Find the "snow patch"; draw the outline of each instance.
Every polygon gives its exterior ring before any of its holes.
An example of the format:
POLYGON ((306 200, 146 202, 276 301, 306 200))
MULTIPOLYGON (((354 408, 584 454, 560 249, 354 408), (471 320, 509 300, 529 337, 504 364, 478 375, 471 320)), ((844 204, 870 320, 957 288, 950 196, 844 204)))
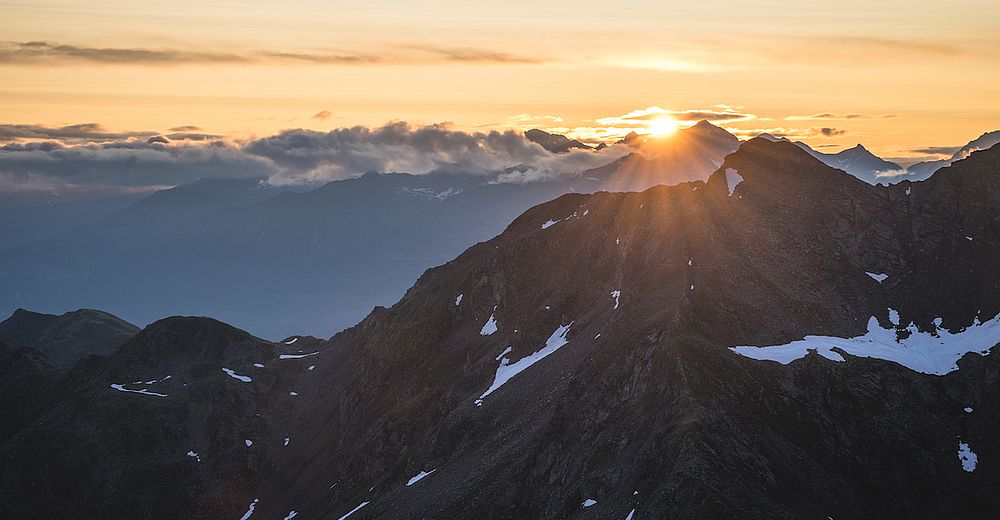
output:
POLYGON ((552 220, 550 219, 541 225, 541 229, 543 230, 548 228, 552 226, 561 221, 562 220, 552 220))
POLYGON ((286 344, 291 345, 289 344, 294 344, 299 338, 297 337, 296 337, 284 342, 286 344))
POLYGON ((283 442, 283 446, 288 446, 290 441, 289 437, 285 437, 283 442))
POLYGON ((536 352, 525 357, 512 364, 507 357, 501 357, 500 361, 500 365, 497 369, 495 379, 491 386, 478 398, 479 403, 487 396, 498 389, 515 376, 559 349, 568 343, 566 336, 572 324, 572 323, 558 327, 547 340, 545 346, 536 352))
POLYGON ((970 414, 973 412, 973 408, 971 407, 967 407, 963 408, 963 410, 965 413, 970 414))
POLYGON ((636 510, 634 507, 629 513, 627 516, 625 520, 633 520, 634 515, 636 511, 636 510))
POLYGON ((248 376, 238 374, 232 370, 228 368, 223 367, 222 370, 228 375, 233 378, 243 382, 248 383, 252 381, 252 378, 248 376))
POLYGON ((152 392, 147 389, 134 390, 125 388, 123 384, 110 384, 111 388, 123 392, 135 393, 143 395, 158 397, 169 397, 165 394, 152 392))
POLYGON ((255 498, 250 504, 248 509, 241 518, 240 520, 248 520, 253 513, 256 505, 259 501, 259 498, 255 498))
POLYGON ((964 442, 959 443, 958 457, 962 466, 962 469, 967 472, 973 472, 976 468, 978 461, 978 457, 976 453, 972 451, 968 443, 964 442))
POLYGON ((774 361, 785 364, 803 357, 812 349, 823 357, 836 361, 844 361, 843 357, 830 349, 836 347, 852 355, 893 361, 918 372, 935 375, 943 375, 958 369, 957 362, 963 355, 972 352, 988 355, 991 349, 1000 342, 1000 314, 987 322, 977 323, 955 334, 941 328, 941 318, 934 319, 936 332, 921 332, 911 323, 907 328, 911 335, 903 339, 898 339, 895 328, 882 328, 874 316, 869 319, 867 334, 848 339, 828 336, 807 336, 803 339, 782 345, 760 347, 754 346, 743 346, 729 347, 733 352, 752 359, 774 361))
POLYGON ((298 393, 294 391, 290 391, 289 394, 291 396, 296 396, 300 395, 298 393))
POLYGON ((356 507, 338 519, 339 520, 344 520, 351 516, 351 515, 364 507, 370 503, 368 501, 364 501, 356 507))
POLYGON ((186 455, 189 457, 196 459, 196 461, 200 463, 201 461, 200 457, 198 453, 193 451, 188 451, 186 455))
POLYGON ((244 442, 247 447, 251 447, 253 443, 253 441, 249 439, 245 439, 244 442))
POLYGON ((597 504, 597 501, 589 498, 585 500, 581 504, 583 508, 587 508, 593 506, 597 504))
POLYGON ((285 516, 283 520, 291 520, 298 515, 297 511, 292 510, 285 516))
POLYGON ((893 325, 898 327, 900 324, 900 318, 899 313, 895 309, 889 308, 888 311, 888 319, 893 325))
POLYGON ((306 369, 309 371, 313 371, 315 369, 316 365, 311 365, 306 369))
POLYGON ((463 298, 464 294, 460 293, 455 299, 455 305, 458 306, 459 306, 463 298))
POLYGON ((253 366, 257 368, 264 368, 265 366, 263 364, 259 363, 255 363, 253 366))
POLYGON ((867 275, 879 283, 881 283, 886 279, 887 279, 889 275, 887 274, 882 273, 878 273, 866 272, 867 275))
POLYGON ((610 293, 612 297, 613 299, 614 297, 614 305, 613 310, 614 310, 618 309, 619 305, 619 301, 620 295, 621 294, 620 290, 615 290, 610 293))
POLYGON ((509 346, 495 358, 496 361, 500 361, 501 359, 502 358, 512 351, 512 348, 513 347, 509 346))
POLYGON ((292 359, 299 359, 316 355, 317 355, 321 352, 318 351, 310 353, 304 354, 285 354, 279 355, 279 359, 283 360, 292 359))
POLYGON ((725 175, 726 179, 728 192, 729 196, 733 195, 735 189, 744 179, 738 172, 736 169, 730 168, 725 169, 725 175))
POLYGON ((497 323, 495 317, 495 311, 498 306, 494 306, 493 312, 487 322, 483 326, 480 332, 481 336, 487 336, 491 335, 497 331, 497 323))
POLYGON ((407 487, 411 486, 436 471, 436 468, 428 472, 422 470, 417 474, 408 480, 406 484, 407 487))
POLYGON ((966 240, 971 241, 973 241, 973 237, 968 235, 965 236, 966 240))

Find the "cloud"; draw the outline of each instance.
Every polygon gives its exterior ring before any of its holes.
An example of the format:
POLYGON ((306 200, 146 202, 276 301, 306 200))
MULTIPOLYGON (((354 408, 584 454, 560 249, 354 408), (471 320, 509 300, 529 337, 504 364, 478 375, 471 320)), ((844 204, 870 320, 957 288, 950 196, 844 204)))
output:
POLYGON ((910 151, 914 153, 933 155, 943 155, 952 156, 963 148, 962 146, 931 146, 929 147, 911 149, 910 151))
POLYGON ((893 118, 898 116, 894 114, 871 115, 852 113, 841 114, 840 113, 820 113, 808 115, 789 115, 783 119, 791 121, 826 120, 842 120, 865 119, 874 119, 893 118))
POLYGON ((183 140, 192 141, 204 141, 222 139, 221 135, 203 133, 185 132, 180 133, 172 133, 165 136, 172 141, 179 141, 183 140))
POLYGON ((315 119, 317 120, 324 121, 332 116, 331 112, 326 110, 322 110, 311 116, 311 119, 315 119))
POLYGON ((712 122, 727 122, 746 121, 756 119, 754 114, 745 113, 728 106, 717 106, 713 108, 681 111, 665 109, 658 106, 651 106, 643 109, 637 109, 623 115, 602 118, 595 120, 596 123, 609 126, 630 127, 645 127, 644 122, 663 117, 669 117, 681 121, 697 121, 704 120, 712 122))
POLYGON ((244 148, 247 152, 273 161, 279 172, 270 179, 274 183, 322 182, 356 176, 367 171, 421 173, 436 172, 458 172, 487 175, 517 166, 526 172, 519 179, 522 183, 578 172, 608 163, 625 153, 580 151, 553 154, 524 138, 522 133, 511 130, 468 133, 454 130, 446 124, 415 127, 403 122, 395 122, 376 128, 361 127, 340 128, 326 132, 296 129, 251 142, 244 148))
POLYGON ((94 141, 115 140, 136 137, 146 138, 156 134, 156 132, 143 131, 113 132, 107 130, 98 123, 85 123, 60 127, 48 127, 43 125, 29 124, 0 124, 0 141, 10 141, 18 139, 44 139, 67 140, 83 140, 94 141))
POLYGON ((86 63, 116 65, 242 64, 263 62, 276 63, 300 63, 324 65, 355 65, 431 63, 439 62, 503 64, 507 63, 536 64, 548 61, 540 57, 516 55, 488 49, 462 47, 396 46, 364 52, 336 50, 305 51, 299 50, 245 50, 238 52, 177 48, 156 49, 137 47, 96 47, 38 41, 18 42, 0 42, 0 65, 64 65, 86 63))
POLYGON ((143 132, 111 133, 96 124, 51 128, 40 125, 0 125, 8 142, 0 145, 0 190, 108 188, 139 190, 176 185, 203 178, 266 177, 273 185, 314 184, 357 176, 369 171, 414 173, 453 172, 489 176, 492 182, 535 182, 573 174, 609 163, 628 152, 620 147, 610 147, 598 152, 580 149, 556 155, 528 140, 516 130, 473 132, 456 131, 446 124, 413 126, 401 121, 378 127, 339 128, 328 132, 296 129, 241 144, 226 142, 211 134, 190 133, 150 134, 143 132), (83 137, 100 141, 80 141, 83 137), (113 134, 125 137, 111 140, 113 134))
POLYGON ((202 130, 200 127, 192 125, 183 125, 181 126, 173 127, 168 129, 169 131, 174 132, 197 132, 202 130))
POLYGON ((846 130, 829 127, 811 127, 807 128, 781 127, 772 127, 770 128, 738 129, 739 128, 726 128, 726 130, 743 139, 748 139, 763 134, 769 134, 775 137, 779 138, 783 137, 792 140, 799 140, 813 138, 824 138, 840 136, 848 133, 846 130))
POLYGON ((49 64, 63 62, 84 62, 108 64, 130 64, 135 63, 156 64, 179 63, 240 63, 250 61, 247 57, 238 54, 179 50, 158 50, 142 48, 125 48, 91 47, 52 43, 41 41, 9 42, 0 43, 0 64, 49 64))
POLYGON ((890 182, 895 179, 909 175, 909 171, 904 168, 895 169, 879 171, 875 172, 874 176, 876 180, 886 180, 890 182))
POLYGON ((248 154, 238 147, 217 141, 197 143, 181 142, 166 144, 157 138, 150 141, 140 140, 117 141, 81 144, 70 146, 52 142, 10 143, 0 148, 0 187, 18 186, 22 189, 58 189, 100 186, 140 189, 157 186, 171 186, 203 178, 244 177, 265 177, 274 173, 274 166, 266 159, 248 154))

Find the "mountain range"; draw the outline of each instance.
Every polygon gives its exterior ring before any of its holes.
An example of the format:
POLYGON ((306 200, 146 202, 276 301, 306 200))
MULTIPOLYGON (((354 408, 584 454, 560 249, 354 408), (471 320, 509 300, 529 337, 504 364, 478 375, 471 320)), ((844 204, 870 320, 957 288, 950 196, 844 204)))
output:
MULTIPOLYGON (((375 518, 651 518, 995 518, 1000 511, 998 425, 1000 365, 990 351, 1000 342, 1000 234, 1000 147, 970 153, 923 181, 874 186, 824 163, 794 144, 757 138, 741 144, 706 179, 632 192, 569 193, 530 208, 492 238, 427 271, 389 308, 377 306, 362 321, 327 340, 295 335, 272 343, 210 318, 172 317, 149 324, 110 354, 86 356, 44 393, 50 398, 37 416, 24 419, 0 445, 0 509, 10 518, 260 518, 356 520, 375 518)), ((298 198, 325 196, 323 191, 275 197, 261 202, 307 208, 298 198)), ((402 182, 410 177, 376 175, 347 186, 402 182)), ((41 338, 39 334, 21 312, 18 338, 41 338)), ((440 193, 441 185, 403 184, 440 193)), ((18 391, 29 395, 33 380, 25 380, 18 391)), ((362 219, 343 223, 355 231, 362 219)))
MULTIPOLYGON (((74 213, 82 225, 51 224, 52 235, 32 241, 12 237, 0 253, 0 316, 22 307, 55 314, 82 307, 100 308, 142 326, 166 315, 208 315, 271 339, 298 333, 328 336, 360 320, 371 307, 395 302, 421 271, 450 259, 469 246, 497 235, 513 219, 528 208, 567 193, 624 192, 707 179, 740 144, 738 138, 704 120, 667 138, 633 136, 620 144, 622 156, 607 165, 579 173, 522 181, 532 173, 518 167, 488 175, 442 172, 419 175, 372 172, 357 178, 331 182, 317 188, 276 186, 255 178, 204 180, 157 192, 118 210, 103 210, 100 217, 74 213)), ((834 154, 819 153, 802 143, 794 143, 821 161, 870 183, 881 182, 880 172, 899 169, 859 146, 834 154)), ((557 153, 590 148, 578 141, 539 130, 526 133, 527 138, 557 153)), ((968 144, 956 158, 986 145, 1000 133, 994 132, 968 144)), ((112 208, 128 199, 115 198, 112 208)))
POLYGON ((703 122, 658 145, 657 153, 648 159, 634 152, 601 168, 539 182, 503 182, 504 177, 518 172, 499 172, 493 176, 449 173, 413 174, 372 172, 357 178, 331 182, 311 191, 292 192, 250 178, 203 181, 159 192, 97 222, 0 253, 0 292, 10 296, 0 303, 0 314, 22 307, 56 313, 79 307, 99 307, 135 323, 147 324, 163 316, 178 314, 210 315, 238 325, 264 337, 276 338, 303 332, 327 336, 356 322, 373 306, 394 302, 423 270, 449 260, 471 244, 492 238, 523 210, 566 193, 642 190, 652 186, 706 178, 739 143, 729 132, 703 122))

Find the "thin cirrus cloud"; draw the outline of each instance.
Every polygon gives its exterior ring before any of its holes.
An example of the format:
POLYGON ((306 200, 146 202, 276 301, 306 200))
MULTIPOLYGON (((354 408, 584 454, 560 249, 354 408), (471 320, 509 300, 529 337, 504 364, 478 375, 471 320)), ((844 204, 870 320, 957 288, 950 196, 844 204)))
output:
POLYGON ((952 156, 963 148, 962 146, 931 146, 921 148, 911 149, 910 152, 914 153, 932 155, 945 155, 952 156))
POLYGON ((790 115, 785 117, 784 120, 795 121, 824 120, 845 120, 868 119, 884 119, 898 117, 894 114, 880 114, 876 115, 852 113, 843 113, 845 114, 825 112, 807 115, 790 115))
POLYGON ((648 121, 666 117, 687 122, 705 120, 718 123, 729 122, 747 121, 757 119, 756 115, 739 111, 734 107, 721 105, 713 108, 680 111, 665 109, 658 106, 652 106, 641 109, 637 109, 623 115, 600 118, 594 121, 599 124, 609 126, 622 126, 626 127, 639 126, 648 121))
POLYGON ((46 139, 70 141, 106 141, 124 139, 135 137, 151 137, 157 132, 141 131, 113 132, 96 123, 85 123, 58 127, 52 127, 34 124, 0 124, 0 142, 22 139, 46 139))
POLYGON ((507 63, 536 64, 548 61, 541 57, 523 56, 485 49, 458 47, 454 48, 421 46, 395 46, 381 52, 364 52, 322 51, 310 52, 286 50, 257 50, 238 52, 208 51, 174 48, 158 49, 135 47, 104 47, 86 46, 40 41, 16 42, 0 42, 0 65, 64 65, 86 63, 112 65, 157 65, 270 63, 336 65, 414 64, 441 62, 462 63, 507 63))
POLYGON ((783 127, 774 127, 770 128, 741 129, 735 128, 725 128, 731 133, 742 139, 749 139, 765 133, 777 138, 784 138, 792 140, 798 140, 810 138, 827 138, 845 135, 849 132, 843 129, 831 127, 813 127, 805 128, 783 127))
POLYGON ((311 116, 311 119, 319 120, 320 121, 324 121, 332 116, 331 112, 326 110, 322 110, 311 116))

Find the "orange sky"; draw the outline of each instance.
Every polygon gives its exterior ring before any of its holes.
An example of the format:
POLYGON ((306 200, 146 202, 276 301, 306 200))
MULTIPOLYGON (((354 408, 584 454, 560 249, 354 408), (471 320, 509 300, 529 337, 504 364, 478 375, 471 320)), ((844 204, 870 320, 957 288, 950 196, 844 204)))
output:
POLYGON ((924 147, 959 145, 1000 126, 1000 2, 977 0, 922 2, 848 0, 817 7, 814 2, 653 1, 591 2, 370 1, 349 6, 317 1, 163 2, 0 1, 0 123, 60 125, 98 123, 109 129, 161 131, 187 125, 234 137, 259 136, 294 127, 320 129, 403 120, 416 124, 450 122, 460 129, 542 127, 584 138, 618 135, 645 126, 642 109, 686 117, 688 111, 729 112, 740 116, 716 116, 715 123, 746 135, 765 130, 800 138, 823 151, 862 142, 885 158, 916 157, 924 147))

